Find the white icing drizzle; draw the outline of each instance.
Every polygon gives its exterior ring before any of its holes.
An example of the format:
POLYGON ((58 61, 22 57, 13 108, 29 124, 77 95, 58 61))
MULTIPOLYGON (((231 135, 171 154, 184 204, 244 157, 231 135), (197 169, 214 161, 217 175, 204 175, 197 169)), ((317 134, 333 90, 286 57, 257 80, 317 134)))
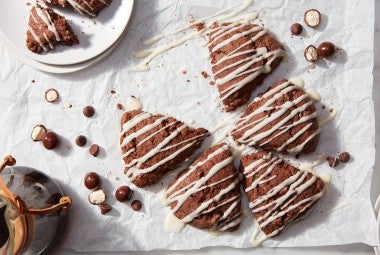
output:
MULTIPOLYGON (((201 134, 174 144, 168 145, 179 133, 187 127, 182 124, 175 130, 166 137, 158 144, 139 158, 134 159, 124 166, 128 169, 127 173, 127 177, 130 181, 134 181, 140 174, 148 173, 155 170, 158 167, 173 159, 185 150, 193 145, 205 135, 201 134), (145 162, 159 153, 176 147, 179 148, 173 153, 167 156, 160 161, 151 166, 143 169, 142 166, 145 162)), ((139 123, 153 116, 152 114, 145 112, 141 112, 122 125, 120 136, 121 141, 120 144, 121 149, 133 140, 159 126, 164 121, 170 117, 163 116, 157 119, 152 123, 146 125, 138 130, 127 135, 123 139, 123 136, 139 123)), ((145 138, 136 145, 139 146, 166 128, 180 122, 173 121, 145 138)), ((134 147, 122 155, 123 160, 124 159, 136 151, 134 147)))
POLYGON ((165 232, 170 233, 179 233, 183 230, 186 225, 185 223, 180 220, 169 210, 169 211, 165 220, 164 228, 165 232))
MULTIPOLYGON (((93 17, 97 16, 93 13, 89 11, 74 0, 66 0, 76 11, 82 14, 86 14, 92 17, 93 17)), ((91 11, 92 9, 92 8, 89 3, 85 0, 82 0, 86 5, 90 7, 91 11)))
MULTIPOLYGON (((46 26, 48 30, 52 32, 55 36, 56 41, 60 41, 61 39, 59 34, 48 12, 43 10, 38 5, 34 7, 30 13, 31 17, 33 21, 38 27, 39 31, 41 31, 44 38, 47 42, 49 46, 50 49, 54 49, 54 47, 53 43, 49 38, 44 30, 45 29, 41 24, 39 20, 41 20, 46 26), (33 9, 35 11, 35 15, 33 11, 33 9)), ((47 46, 43 43, 41 39, 38 35, 33 29, 30 25, 28 25, 28 29, 36 42, 37 42, 44 51, 48 51, 48 50, 47 46)))
POLYGON ((338 113, 338 111, 337 111, 333 109, 333 110, 326 119, 319 122, 319 126, 322 127, 327 125, 333 121, 338 113))
POLYGON ((245 108, 246 107, 241 107, 241 108, 237 110, 233 113, 228 113, 224 114, 229 116, 223 117, 223 120, 217 124, 214 128, 210 130, 211 135, 212 134, 225 127, 229 125, 235 121, 236 117, 237 117, 244 112, 245 108))
MULTIPOLYGON (((178 34, 186 31, 194 26, 198 24, 204 23, 204 28, 198 31, 184 35, 183 37, 179 39, 164 45, 149 49, 135 52, 133 54, 137 57, 146 57, 143 61, 133 68, 134 71, 140 72, 149 70, 149 63, 155 58, 159 55, 192 39, 197 38, 205 34, 214 23, 230 19, 243 11, 253 4, 253 0, 245 0, 243 3, 226 9, 208 17, 203 18, 192 22, 187 26, 179 29, 173 32, 167 33, 162 33, 153 37, 149 39, 144 42, 145 45, 151 45, 156 42, 161 40, 169 36, 178 34), (206 20, 216 17, 216 16, 220 16, 215 19, 205 23, 206 20)), ((256 11, 255 13, 236 18, 233 20, 240 20, 245 23, 246 23, 257 18, 258 14, 256 11)))
POLYGON ((184 43, 189 40, 200 36, 201 32, 196 31, 187 35, 176 41, 154 48, 146 50, 140 51, 134 53, 135 56, 141 57, 148 56, 143 61, 133 68, 134 71, 140 72, 149 70, 149 65, 148 65, 154 58, 163 53, 173 48, 183 44, 184 43))
MULTIPOLYGON (((248 204, 254 214, 264 213, 259 217, 255 217, 258 224, 261 230, 277 219, 285 215, 289 212, 301 206, 303 207, 289 222, 295 219, 308 209, 319 199, 323 196, 325 189, 315 194, 305 198, 294 204, 294 202, 299 196, 301 194, 315 183, 318 178, 314 175, 307 179, 310 173, 306 171, 297 171, 297 173, 289 177, 270 189, 269 191, 253 200, 248 204), (284 193, 284 188, 287 188, 284 193)), ((266 182, 277 177, 277 175, 271 175, 272 171, 278 164, 282 163, 282 159, 275 157, 269 159, 267 158, 272 156, 269 154, 264 157, 253 161, 248 165, 244 167, 244 174, 247 178, 251 178, 254 180, 250 186, 246 187, 245 191, 248 193, 253 191, 266 182)), ((269 233, 261 233, 255 232, 251 243, 256 246, 268 238, 276 235, 286 226, 284 225, 269 233)))
POLYGON ((29 24, 28 29, 33 37, 42 48, 44 51, 48 51, 48 48, 44 45, 39 37, 34 31, 30 25, 29 24))
MULTIPOLYGON (((60 41, 61 39, 57 30, 48 12, 47 11, 43 11, 41 8, 37 7, 35 8, 36 12, 36 13, 45 24, 51 32, 53 32, 57 41, 60 41)), ((33 16, 33 13, 32 14, 33 16)))
POLYGON ((126 107, 128 111, 136 110, 140 110, 144 107, 143 106, 141 102, 140 99, 134 96, 131 96, 127 97, 126 103, 126 107))
MULTIPOLYGON (((274 107, 273 103, 285 94, 299 88, 288 81, 287 81, 268 91, 260 97, 255 98, 253 102, 257 102, 263 99, 269 98, 266 102, 251 113, 239 120, 236 127, 232 132, 232 134, 245 130, 244 131, 243 135, 237 139, 238 142, 253 146, 257 145, 261 147, 291 129, 312 119, 317 118, 318 114, 316 111, 306 116, 302 116, 300 119, 289 124, 287 124, 293 117, 302 112, 309 106, 313 104, 313 101, 306 99, 310 98, 305 94, 291 101, 285 101, 282 105, 274 107), (270 115, 253 121, 256 116, 272 109, 278 109, 270 115), (276 124, 271 125, 268 130, 260 132, 261 129, 282 117, 285 117, 276 124), (277 134, 266 141, 261 141, 270 136, 276 131, 281 131, 277 134), (286 117, 282 116, 293 107, 295 107, 286 117), (307 101, 301 106, 296 105, 305 100, 307 101)), ((294 141, 305 133, 313 124, 309 123, 296 133, 275 150, 280 151, 286 150, 290 153, 295 154, 299 153, 307 143, 320 133, 320 127, 316 130, 302 143, 292 148, 287 149, 287 146, 291 145, 294 141)))
POLYGON ((228 157, 212 166, 205 176, 175 191, 175 189, 201 166, 212 160, 219 155, 229 149, 228 145, 224 144, 224 145, 208 155, 206 159, 203 160, 191 165, 186 173, 179 177, 176 182, 171 185, 165 192, 166 196, 165 204, 168 205, 175 202, 175 206, 172 209, 172 213, 175 214, 190 196, 207 188, 217 185, 226 181, 232 182, 226 187, 222 189, 211 199, 203 201, 197 208, 193 208, 193 211, 180 220, 185 223, 189 223, 199 216, 213 212, 216 209, 222 206, 229 205, 228 209, 224 213, 222 217, 215 224, 211 229, 212 230, 224 231, 241 223, 241 210, 234 214, 234 210, 240 203, 240 193, 222 202, 220 200, 224 195, 235 189, 238 184, 239 186, 239 179, 236 174, 230 175, 221 180, 207 184, 211 178, 224 168, 233 162, 233 157, 228 157), (214 203, 218 203, 215 207, 210 205, 214 203))
POLYGON ((214 68, 220 65, 225 66, 214 73, 215 77, 222 75, 224 73, 224 75, 215 79, 216 84, 219 86, 222 101, 226 99, 234 93, 242 88, 261 74, 271 72, 271 65, 274 60, 286 54, 282 49, 279 49, 268 52, 267 47, 256 48, 258 49, 241 50, 245 47, 251 44, 267 33, 267 29, 260 26, 254 26, 247 30, 236 34, 236 31, 240 30, 247 25, 246 23, 234 22, 228 25, 216 27, 215 31, 210 37, 209 46, 211 53, 215 52, 227 45, 231 45, 235 41, 252 34, 257 33, 248 40, 248 41, 240 45, 231 52, 230 52, 215 63, 213 63, 213 68, 214 68), (253 68, 251 66, 256 63, 264 60, 267 59, 264 65, 253 68), (246 55, 244 59, 237 61, 232 61, 235 57, 246 55), (220 39, 229 34, 233 34, 232 36, 225 40, 220 41, 220 39), (235 80, 237 81, 228 86, 224 85, 235 80), (233 70, 230 72, 224 72, 227 70, 233 70))
POLYGON ((313 174, 315 174, 314 170, 314 166, 315 167, 323 163, 325 159, 325 156, 319 155, 316 160, 309 162, 303 162, 298 165, 298 167, 300 170, 309 172, 313 174))
MULTIPOLYGON (((245 0, 243 4, 241 4, 225 9, 214 14, 210 16, 199 19, 192 22, 189 25, 182 28, 178 29, 173 32, 166 33, 162 33, 150 38, 145 41, 144 42, 145 45, 151 45, 156 42, 169 36, 178 34, 187 30, 192 27, 205 21, 212 18, 219 16, 217 19, 212 21, 207 24, 206 23, 208 29, 212 23, 222 21, 226 19, 231 18, 239 13, 243 11, 251 5, 252 5, 253 1, 254 0, 245 0), (228 13, 225 15, 221 15, 225 13, 228 13)), ((250 14, 251 19, 248 21, 256 19, 258 15, 258 12, 254 12, 256 13, 250 14)), ((247 20, 248 15, 244 15, 244 17, 239 18, 242 19, 247 20)))

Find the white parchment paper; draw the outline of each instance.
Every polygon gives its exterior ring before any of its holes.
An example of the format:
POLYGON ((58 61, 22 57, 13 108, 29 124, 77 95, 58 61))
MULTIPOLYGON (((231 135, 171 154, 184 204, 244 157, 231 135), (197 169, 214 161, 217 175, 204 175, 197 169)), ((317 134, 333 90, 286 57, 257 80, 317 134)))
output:
MULTIPOLYGON (((118 146, 119 121, 123 111, 116 109, 116 102, 124 103, 129 95, 139 96, 146 110, 171 115, 195 127, 213 128, 228 115, 221 112, 216 89, 200 73, 205 71, 211 74, 209 61, 204 58, 207 48, 201 47, 202 39, 193 40, 160 56, 151 63, 149 72, 137 73, 129 70, 141 60, 132 57, 132 52, 143 47, 142 40, 147 39, 162 31, 169 32, 187 25, 189 20, 210 15, 229 6, 237 5, 237 1, 170 0, 164 1, 137 0, 127 33, 118 48, 102 62, 84 71, 66 75, 55 75, 43 73, 16 61, 6 49, 1 48, 0 139, 0 151, 3 155, 10 153, 17 158, 18 164, 34 167, 57 179, 64 189, 73 199, 68 230, 61 246, 79 251, 100 251, 170 249, 194 249, 207 246, 249 247, 252 230, 252 218, 248 212, 238 232, 215 236, 188 226, 179 234, 166 234, 163 227, 166 213, 157 194, 174 175, 167 176, 163 182, 148 189, 136 189, 134 199, 141 199, 144 207, 140 213, 132 211, 129 204, 116 202, 113 194, 117 187, 127 183, 123 174, 123 167, 118 146), (102 185, 108 194, 108 202, 114 209, 105 216, 101 215, 98 207, 90 204, 87 199, 89 192, 83 185, 83 177, 89 171, 97 171, 102 177, 102 185), (30 138, 32 127, 37 124, 43 124, 60 135, 62 140, 60 147, 52 151, 45 150, 41 144, 33 142, 30 138), (60 103, 50 104, 43 99, 44 91, 52 86, 59 91, 61 98, 60 103), (90 140, 86 148, 79 148, 74 144, 75 137, 80 134, 86 135, 90 140), (95 158, 89 155, 88 148, 90 143, 98 143, 102 148, 99 156, 95 158), (83 117, 82 108, 89 104, 96 108, 96 115, 89 119, 83 117), (72 108, 63 109, 64 103, 72 103, 72 108)), ((289 59, 264 81, 264 86, 253 93, 256 95, 277 80, 298 76, 304 79, 307 87, 314 87, 322 96, 322 103, 318 105, 322 119, 329 108, 340 111, 334 122, 323 128, 318 153, 334 155, 343 150, 350 152, 353 158, 350 163, 331 170, 325 162, 316 168, 317 172, 329 172, 333 175, 329 192, 318 204, 307 218, 291 226, 280 236, 265 242, 264 246, 315 246, 357 243, 375 244, 375 220, 369 197, 371 178, 374 161, 374 115, 372 97, 373 37, 374 1, 343 1, 317 0, 307 1, 285 0, 261 0, 254 3, 248 11, 261 10, 259 20, 276 35, 286 48, 289 59), (324 41, 332 41, 341 49, 335 57, 312 66, 302 58, 304 49, 309 44, 317 45, 324 41), (322 14, 322 24, 314 30, 304 25, 305 32, 299 37, 292 37, 288 29, 293 22, 303 23, 304 10, 316 7, 322 14)), ((223 134, 223 129, 205 142, 203 150, 217 137, 223 134)), ((316 159, 309 155, 306 160, 316 159)))

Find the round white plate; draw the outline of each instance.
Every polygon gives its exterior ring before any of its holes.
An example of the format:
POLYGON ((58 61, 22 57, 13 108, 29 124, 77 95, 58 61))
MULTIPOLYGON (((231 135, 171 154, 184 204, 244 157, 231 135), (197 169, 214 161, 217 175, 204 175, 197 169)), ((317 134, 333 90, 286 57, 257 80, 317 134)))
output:
POLYGON ((54 50, 40 54, 36 54, 29 51, 26 46, 26 35, 28 24, 29 12, 32 6, 25 3, 29 2, 33 3, 35 0, 28 0, 20 1, 9 0, 3 1, 0 10, 0 32, 5 40, 9 42, 20 53, 30 58, 45 64, 56 65, 68 65, 77 64, 94 58, 105 51, 115 43, 122 34, 126 27, 132 12, 134 0, 113 0, 109 6, 102 10, 96 18, 90 18, 76 13, 72 10, 59 8, 51 8, 58 13, 66 17, 74 32, 78 37, 80 44, 69 47, 61 45, 56 47, 54 50))
POLYGON ((90 60, 81 63, 70 65, 50 65, 39 62, 24 55, 19 52, 11 45, 0 35, 0 43, 4 45, 15 58, 25 64, 45 72, 61 74, 66 73, 71 73, 82 70, 91 66, 97 63, 103 59, 111 53, 115 49, 122 39, 123 35, 109 48, 101 54, 94 58, 90 60))

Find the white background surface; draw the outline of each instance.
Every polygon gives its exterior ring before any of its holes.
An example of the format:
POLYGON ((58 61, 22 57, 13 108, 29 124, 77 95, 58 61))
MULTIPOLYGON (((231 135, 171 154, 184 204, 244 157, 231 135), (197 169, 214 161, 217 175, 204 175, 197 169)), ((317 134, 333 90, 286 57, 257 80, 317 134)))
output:
MULTIPOLYGON (((235 249, 226 247, 220 248, 207 248, 196 251, 185 251, 180 253, 175 251, 171 251, 135 252, 130 252, 126 253, 120 252, 112 252, 108 253, 100 252, 95 254, 107 254, 111 255, 131 254, 135 255, 156 254, 164 255, 168 254, 182 254, 186 255, 201 254, 218 255, 222 253, 238 255, 249 254, 265 255, 269 254, 284 255, 290 254, 295 255, 301 254, 318 255, 322 254, 329 255, 358 254, 356 255, 367 254, 374 254, 373 248, 365 245, 357 244, 352 245, 348 245, 324 247, 296 248, 262 248, 253 250, 251 249, 235 249)), ((375 39, 374 48, 375 52, 374 83, 373 97, 374 96, 375 109, 380 109, 380 45, 380 2, 376 1, 375 39)), ((376 159, 373 182, 371 195, 371 199, 374 203, 377 197, 373 194, 380 194, 380 150, 377 150, 376 155, 376 159)), ((378 143, 380 143, 380 111, 375 111, 376 117, 376 147, 378 147, 378 143)), ((73 251, 61 250, 60 254, 65 255, 74 254, 73 251)), ((83 254, 91 254, 89 253, 80 253, 83 254)))
MULTIPOLYGON (((210 254, 220 254, 220 252, 227 252, 230 254, 253 254, 251 253, 260 254, 268 254, 269 252, 272 254, 304 254, 308 251, 308 254, 321 254, 322 251, 324 255, 325 254, 371 254, 372 248, 359 245, 351 245, 347 246, 337 247, 323 248, 313 249, 309 248, 295 249, 257 249, 254 251, 250 249, 239 250, 229 249, 203 249, 202 253, 208 252, 210 254), (314 249, 314 253, 310 252, 314 249)), ((375 95, 375 99, 376 106, 380 106, 379 100, 376 100, 380 98, 380 91, 376 85, 376 79, 375 81, 374 90, 375 95)), ((179 254, 179 252, 163 252, 159 254, 179 254)), ((189 251, 182 254, 198 254, 200 251, 194 252, 189 251)), ((66 251, 62 251, 61 254, 71 254, 70 252, 66 251)), ((379 75, 376 75, 376 68, 375 70, 375 79, 380 77, 379 75)), ((134 253, 128 252, 128 254, 146 254, 144 253, 134 253)), ((158 254, 158 252, 153 252, 149 254, 158 254)), ((112 254, 124 254, 122 253, 109 253, 112 254)), ((379 57, 378 52, 375 58, 379 57)), ((15 66, 15 70, 17 70, 17 66, 15 66)), ((102 252, 101 255, 106 253, 102 252)), ((374 107, 377 109, 379 107, 374 107)), ((377 129, 379 128, 377 125, 377 129)))
MULTIPOLYGON (((328 255, 353 254, 374 254, 373 248, 365 245, 356 244, 352 245, 348 245, 324 247, 296 248, 262 248, 253 250, 251 249, 235 249, 226 247, 220 248, 207 248, 196 251, 175 252, 165 251, 157 252, 159 251, 147 252, 128 252, 128 254, 138 255, 153 254, 160 254, 164 255, 169 254, 182 254, 186 255, 201 254, 218 255, 222 253, 227 254, 252 254, 263 255, 272 254, 281 255, 290 254, 294 255, 303 254, 317 255, 324 254, 328 255)), ((375 40, 374 47, 375 53, 374 84, 373 96, 374 96, 375 109, 380 109, 380 40, 380 2, 376 0, 375 40)), ((371 195, 372 194, 371 200, 374 202, 376 198, 375 194, 380 194, 380 150, 377 150, 376 155, 376 159, 373 182, 371 195)), ((380 111, 375 111, 376 115, 376 146, 377 148, 380 141, 380 111)), ((106 253, 102 252, 96 254, 107 254, 118 255, 125 254, 127 253, 118 252, 106 253)), ((59 254, 66 255, 73 254, 72 252, 63 250, 59 254)), ((91 253, 82 253, 86 255, 91 253)))

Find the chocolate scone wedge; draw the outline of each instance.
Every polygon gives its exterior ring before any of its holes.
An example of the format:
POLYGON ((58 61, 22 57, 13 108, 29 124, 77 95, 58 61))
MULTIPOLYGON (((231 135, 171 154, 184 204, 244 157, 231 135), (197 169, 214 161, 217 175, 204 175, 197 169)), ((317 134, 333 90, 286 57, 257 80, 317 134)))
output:
POLYGON ((42 7, 36 4, 31 10, 29 18, 29 22, 26 40, 26 45, 29 50, 35 53, 40 53, 54 49, 55 45, 60 44, 69 46, 74 45, 80 43, 76 36, 73 32, 70 26, 64 17, 56 13, 49 8, 42 7))
POLYGON ((284 80, 278 82, 274 84, 264 93, 255 98, 253 102, 249 105, 231 133, 233 139, 239 143, 245 144, 257 148, 261 148, 265 150, 272 150, 289 153, 294 155, 312 153, 317 147, 319 140, 320 129, 317 118, 318 114, 314 105, 315 101, 319 95, 315 95, 314 99, 307 93, 303 89, 303 84, 301 79, 291 79, 290 81, 284 80))
POLYGON ((284 48, 274 37, 270 35, 267 29, 255 24, 232 22, 234 23, 215 24, 209 36, 209 48, 213 73, 225 111, 233 111, 238 107, 248 102, 252 92, 255 88, 261 85, 265 77, 271 72, 278 67, 285 54, 284 48))
POLYGON ((222 231, 234 231, 239 228, 241 221, 241 208, 240 185, 239 175, 233 164, 233 158, 228 145, 222 143, 211 148, 200 154, 190 167, 169 184, 165 192, 165 202, 169 207, 174 215, 183 223, 187 223, 197 228, 202 229, 222 231))
POLYGON ((208 130, 201 128, 195 129, 187 127, 184 123, 172 117, 159 114, 152 114, 139 110, 135 110, 124 113, 121 120, 120 146, 123 154, 122 157, 125 163, 125 171, 127 178, 133 182, 137 187, 144 187, 156 183, 164 175, 175 168, 193 154, 194 151, 200 147, 205 137, 209 135, 208 130))
POLYGON ((92 18, 97 16, 101 10, 102 10, 106 7, 111 3, 111 0, 45 0, 46 3, 53 5, 59 6, 65 8, 71 8, 78 13, 92 18))
POLYGON ((286 163, 281 159, 266 152, 262 151, 255 153, 246 155, 242 157, 239 171, 244 174, 243 186, 249 200, 249 206, 252 211, 253 215, 261 230, 253 236, 252 243, 255 247, 263 241, 278 234, 288 225, 301 217, 306 215, 315 204, 325 193, 325 185, 322 179, 309 172, 300 170, 286 163))

